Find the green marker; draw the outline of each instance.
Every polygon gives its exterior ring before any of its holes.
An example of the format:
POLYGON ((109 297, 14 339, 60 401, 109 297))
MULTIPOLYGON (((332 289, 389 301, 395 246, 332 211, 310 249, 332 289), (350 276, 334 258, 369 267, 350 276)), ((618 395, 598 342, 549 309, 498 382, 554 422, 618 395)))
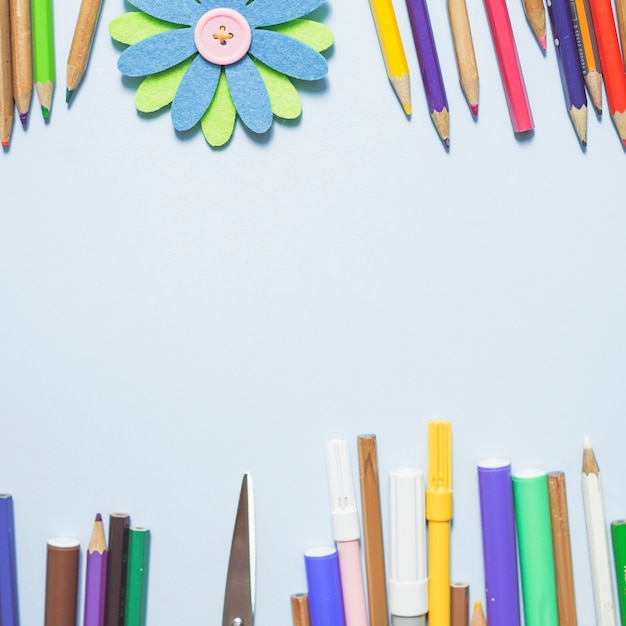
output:
POLYGON ((32 23, 33 64, 35 85, 44 118, 48 120, 51 108, 55 82, 55 56, 53 10, 52 0, 32 0, 32 23))
POLYGON ((124 626, 145 626, 147 609, 147 593, 150 545, 150 530, 146 528, 132 527, 129 530, 128 559, 127 566, 126 602, 124 626))
POLYGON ((617 587, 621 625, 626 626, 626 520, 620 520, 611 522, 611 534, 617 587))
POLYGON ((544 471, 528 470, 512 474, 522 587, 525 626, 559 626, 553 549, 547 475, 544 471))

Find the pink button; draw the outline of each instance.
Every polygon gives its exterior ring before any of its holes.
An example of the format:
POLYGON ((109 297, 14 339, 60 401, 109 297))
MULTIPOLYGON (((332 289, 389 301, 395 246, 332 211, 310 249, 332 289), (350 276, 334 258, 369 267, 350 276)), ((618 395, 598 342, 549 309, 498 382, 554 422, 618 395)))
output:
POLYGON ((199 53, 207 60, 218 65, 228 65, 239 61, 248 51, 251 41, 251 30, 246 20, 240 13, 228 8, 216 8, 205 13, 200 19, 195 27, 194 40, 199 53))

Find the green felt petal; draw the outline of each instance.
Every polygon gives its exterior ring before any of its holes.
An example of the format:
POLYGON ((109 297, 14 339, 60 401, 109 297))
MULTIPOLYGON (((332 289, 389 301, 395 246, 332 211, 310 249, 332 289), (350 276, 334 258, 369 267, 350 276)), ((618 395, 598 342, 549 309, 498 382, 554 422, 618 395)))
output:
POLYGON ((178 26, 158 19, 139 11, 135 11, 123 14, 112 20, 109 25, 109 32, 113 39, 124 44, 131 45, 145 39, 150 36, 179 28, 178 26))
POLYGON ((261 75, 267 89, 273 114, 284 119, 297 119, 301 114, 301 103, 300 98, 296 89, 288 77, 283 74, 276 71, 255 60, 254 62, 261 75))
POLYGON ((267 30, 272 30, 287 35, 304 43, 319 52, 326 50, 334 43, 334 36, 331 30, 323 24, 312 20, 300 19, 296 19, 284 24, 268 27, 267 30))
POLYGON ((225 74, 222 70, 214 97, 207 111, 201 119, 201 128, 207 142, 212 146, 217 147, 222 146, 228 142, 233 134, 236 117, 236 110, 229 91, 225 74))
POLYGON ((135 105, 138 111, 146 113, 154 112, 170 104, 173 100, 179 85, 185 73, 189 67, 194 57, 193 57, 165 71, 146 77, 140 85, 137 91, 135 101, 135 105))

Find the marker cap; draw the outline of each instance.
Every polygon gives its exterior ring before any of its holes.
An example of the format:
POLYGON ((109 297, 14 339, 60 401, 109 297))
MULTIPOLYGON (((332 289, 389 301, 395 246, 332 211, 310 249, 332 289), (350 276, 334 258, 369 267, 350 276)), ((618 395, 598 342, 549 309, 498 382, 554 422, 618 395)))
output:
POLYGON ((338 439, 329 441, 325 443, 327 469, 331 506, 331 515, 334 540, 339 542, 356 540, 360 538, 360 529, 353 482, 348 442, 344 440, 338 439))

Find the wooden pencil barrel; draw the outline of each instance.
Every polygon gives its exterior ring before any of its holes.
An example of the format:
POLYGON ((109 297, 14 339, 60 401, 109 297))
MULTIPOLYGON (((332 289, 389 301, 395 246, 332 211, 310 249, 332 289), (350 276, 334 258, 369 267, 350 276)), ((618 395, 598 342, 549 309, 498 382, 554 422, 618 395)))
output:
POLYGON ((79 561, 80 555, 80 545, 77 540, 68 538, 56 538, 48 540, 47 547, 46 589, 45 610, 45 626, 76 626, 77 610, 79 561))

